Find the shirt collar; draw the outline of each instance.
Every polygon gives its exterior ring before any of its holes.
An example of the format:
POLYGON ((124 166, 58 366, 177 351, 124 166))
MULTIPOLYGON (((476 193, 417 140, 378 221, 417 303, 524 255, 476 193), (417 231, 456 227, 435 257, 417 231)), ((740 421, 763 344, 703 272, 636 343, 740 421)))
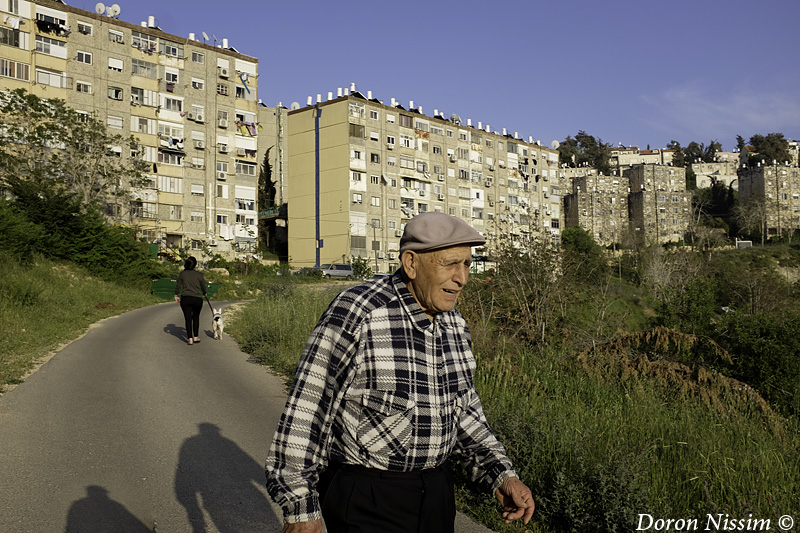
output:
MULTIPOLYGON (((396 273, 392 278, 395 290, 399 297, 402 306, 408 316, 418 329, 425 330, 430 329, 434 322, 431 319, 423 310, 403 280, 400 274, 396 273)), ((441 323, 441 319, 436 321, 441 323)))

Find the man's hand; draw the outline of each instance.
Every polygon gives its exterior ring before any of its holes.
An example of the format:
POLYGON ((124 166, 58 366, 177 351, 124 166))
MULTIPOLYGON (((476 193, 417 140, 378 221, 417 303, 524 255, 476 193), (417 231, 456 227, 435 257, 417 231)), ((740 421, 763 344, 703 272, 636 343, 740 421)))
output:
POLYGON ((322 533, 323 529, 322 520, 316 520, 309 522, 285 523, 283 527, 283 533, 322 533))
POLYGON ((535 504, 530 489, 516 477, 512 477, 505 480, 495 492, 495 496, 501 504, 503 508, 502 516, 506 524, 523 517, 524 524, 528 524, 534 512, 535 504))

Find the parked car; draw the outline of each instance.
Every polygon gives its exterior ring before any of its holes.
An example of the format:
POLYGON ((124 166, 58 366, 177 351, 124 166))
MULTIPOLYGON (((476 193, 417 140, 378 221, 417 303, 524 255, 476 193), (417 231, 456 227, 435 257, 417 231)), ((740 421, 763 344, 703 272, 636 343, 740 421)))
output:
POLYGON ((321 268, 323 277, 350 279, 354 278, 354 272, 351 264, 324 264, 319 267, 321 268))

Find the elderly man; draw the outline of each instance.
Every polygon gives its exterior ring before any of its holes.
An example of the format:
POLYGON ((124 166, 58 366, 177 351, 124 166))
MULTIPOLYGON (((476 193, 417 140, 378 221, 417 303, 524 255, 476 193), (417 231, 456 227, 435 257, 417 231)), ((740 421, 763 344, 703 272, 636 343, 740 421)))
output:
POLYGON ((472 479, 493 493, 501 503, 506 523, 521 518, 527 524, 535 511, 531 492, 517 477, 503 449, 488 426, 472 381, 475 365, 468 328, 454 304, 468 280, 472 246, 485 244, 485 239, 464 221, 441 213, 425 213, 408 221, 400 244, 401 269, 393 275, 343 291, 322 315, 302 354, 292 389, 274 439, 266 467, 268 492, 284 511, 284 532, 321 532, 323 517, 328 532, 395 533, 453 533, 455 512, 453 487, 448 461, 451 455, 465 466, 472 479))

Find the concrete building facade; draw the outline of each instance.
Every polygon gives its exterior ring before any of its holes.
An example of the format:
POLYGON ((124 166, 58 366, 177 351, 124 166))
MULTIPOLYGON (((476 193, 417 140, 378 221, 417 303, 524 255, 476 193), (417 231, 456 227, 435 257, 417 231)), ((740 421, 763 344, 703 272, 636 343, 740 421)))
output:
POLYGON ((108 209, 114 220, 135 227, 144 241, 159 243, 162 251, 184 247, 198 253, 210 246, 211 251, 232 257, 254 253, 257 234, 256 190, 259 160, 257 107, 258 97, 258 59, 238 53, 223 40, 221 46, 208 45, 191 35, 187 38, 168 34, 154 25, 153 17, 138 25, 119 20, 109 9, 96 14, 50 0, 15 1, 3 3, 3 23, 0 33, 0 84, 7 89, 23 88, 43 98, 61 98, 78 111, 105 123, 111 132, 134 136, 140 144, 134 154, 120 153, 120 157, 139 157, 148 164, 148 186, 134 191, 130 201, 108 209))
POLYGON ((533 239, 558 239, 563 221, 557 152, 505 132, 492 132, 489 126, 466 124, 456 115, 446 118, 436 110, 428 117, 410 101, 408 109, 393 100, 389 105, 360 92, 340 91, 335 99, 330 92, 328 101, 307 102, 307 106, 289 112, 289 255, 290 264, 302 267, 334 262, 349 262, 351 256, 367 258, 375 271, 391 271, 399 266, 399 243, 405 223, 416 214, 431 211, 447 212, 468 222, 488 239, 486 252, 503 243, 523 247, 533 239))
POLYGON ((634 166, 625 172, 631 190, 629 201, 631 232, 637 240, 642 239, 647 243, 663 244, 683 240, 688 226, 692 199, 686 189, 685 168, 652 164, 634 166))
POLYGON ((589 233, 598 244, 605 246, 623 242, 629 233, 629 209, 628 200, 630 192, 628 177, 598 175, 595 170, 586 175, 577 177, 572 180, 572 192, 564 198, 566 218, 566 227, 581 227, 589 233))
POLYGON ((744 206, 749 205, 759 211, 758 215, 762 220, 766 236, 779 238, 792 237, 800 228, 800 170, 797 166, 779 165, 739 168, 739 202, 744 206))

